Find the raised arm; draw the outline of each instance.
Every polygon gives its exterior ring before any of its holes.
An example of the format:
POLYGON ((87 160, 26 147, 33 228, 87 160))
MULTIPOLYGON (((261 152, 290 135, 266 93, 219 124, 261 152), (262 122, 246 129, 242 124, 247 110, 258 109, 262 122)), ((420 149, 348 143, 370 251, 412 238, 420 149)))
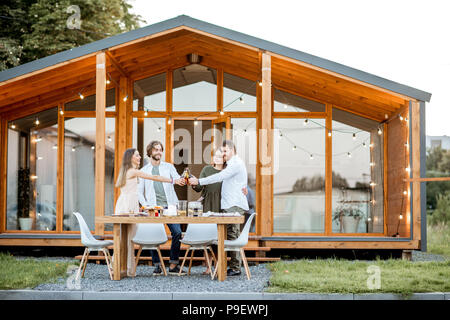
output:
POLYGON ((229 163, 225 169, 224 169, 220 172, 209 176, 204 178, 199 179, 199 184, 202 185, 207 185, 222 181, 233 176, 239 172, 239 166, 235 163, 229 163))
MULTIPOLYGON (((192 185, 193 190, 195 190, 197 192, 201 192, 204 188, 204 186, 202 185, 192 185)), ((204 167, 201 172, 199 178, 202 178, 206 176, 206 172, 205 168, 207 167, 204 167)))
POLYGON ((157 175, 151 175, 139 170, 135 169, 129 169, 133 171, 130 172, 130 178, 134 177, 138 177, 144 179, 145 179, 162 182, 171 183, 172 183, 173 180, 170 178, 165 177, 157 175))

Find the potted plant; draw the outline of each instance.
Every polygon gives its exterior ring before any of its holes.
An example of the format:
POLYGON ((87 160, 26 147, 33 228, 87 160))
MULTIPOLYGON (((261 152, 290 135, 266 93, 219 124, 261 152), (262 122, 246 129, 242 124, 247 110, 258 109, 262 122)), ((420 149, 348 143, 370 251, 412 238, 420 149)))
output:
POLYGON ((19 225, 21 230, 31 230, 33 220, 29 217, 30 207, 30 170, 27 168, 20 168, 18 171, 18 209, 19 225))
POLYGON ((359 223, 362 218, 364 218, 364 212, 360 209, 358 204, 342 201, 340 205, 336 208, 333 215, 333 220, 340 221, 340 232, 349 233, 356 233, 358 228, 359 223))

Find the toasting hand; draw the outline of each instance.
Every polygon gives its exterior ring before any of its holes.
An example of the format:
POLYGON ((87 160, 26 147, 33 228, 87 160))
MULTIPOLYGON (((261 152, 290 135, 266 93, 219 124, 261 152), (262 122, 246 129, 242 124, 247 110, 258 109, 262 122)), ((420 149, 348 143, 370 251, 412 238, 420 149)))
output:
POLYGON ((186 183, 185 179, 184 178, 180 178, 178 179, 177 179, 173 182, 176 184, 180 186, 184 186, 186 183))
POLYGON ((199 183, 198 179, 196 177, 193 177, 189 178, 189 184, 192 185, 198 185, 199 183))

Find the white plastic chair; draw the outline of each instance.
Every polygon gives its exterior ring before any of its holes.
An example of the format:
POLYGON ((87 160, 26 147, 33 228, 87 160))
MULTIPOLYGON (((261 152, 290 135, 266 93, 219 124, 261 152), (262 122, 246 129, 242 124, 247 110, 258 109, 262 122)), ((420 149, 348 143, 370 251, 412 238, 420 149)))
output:
POLYGON ((108 246, 113 245, 113 241, 105 240, 98 240, 94 238, 89 229, 82 215, 77 212, 73 212, 73 214, 77 219, 80 227, 81 239, 82 245, 86 246, 77 274, 76 278, 78 281, 81 269, 83 269, 81 277, 84 277, 84 275, 90 251, 101 251, 105 254, 105 258, 111 280, 113 280, 112 268, 111 261, 111 257, 108 249, 107 248, 108 246))
MULTIPOLYGON (((247 279, 250 280, 250 272, 248 266, 247 260, 245 255, 243 247, 247 245, 248 241, 249 231, 251 224, 256 213, 253 213, 248 219, 240 235, 237 239, 233 240, 224 240, 224 247, 225 251, 235 251, 240 252, 244 264, 245 272, 246 270, 247 279)), ((213 279, 216 276, 218 268, 216 267, 213 275, 213 279)))
POLYGON ((183 239, 180 240, 180 242, 190 246, 186 251, 181 267, 179 275, 181 275, 187 256, 190 250, 192 250, 189 266, 188 273, 189 276, 192 267, 193 255, 195 250, 203 250, 205 259, 206 259, 212 278, 213 277, 211 264, 208 255, 208 249, 211 251, 214 262, 216 262, 215 256, 212 250, 211 246, 217 239, 217 224, 189 224, 183 239))
POLYGON ((135 244, 139 245, 139 249, 136 257, 134 273, 136 273, 137 266, 139 261, 142 250, 145 249, 156 250, 159 256, 162 269, 165 276, 167 276, 167 271, 166 271, 162 255, 161 256, 160 245, 161 245, 167 242, 168 238, 163 224, 142 223, 137 225, 136 233, 132 241, 135 244))

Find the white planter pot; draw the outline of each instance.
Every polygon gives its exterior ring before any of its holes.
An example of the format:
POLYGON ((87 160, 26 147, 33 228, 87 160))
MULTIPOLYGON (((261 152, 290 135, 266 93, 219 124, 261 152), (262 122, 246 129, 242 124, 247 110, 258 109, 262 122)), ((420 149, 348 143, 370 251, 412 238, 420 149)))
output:
POLYGON ((357 231, 360 219, 361 218, 355 218, 351 216, 342 216, 342 222, 343 232, 346 233, 356 233, 357 231))
POLYGON ((20 229, 23 230, 31 230, 32 226, 33 220, 32 218, 19 218, 20 229))

